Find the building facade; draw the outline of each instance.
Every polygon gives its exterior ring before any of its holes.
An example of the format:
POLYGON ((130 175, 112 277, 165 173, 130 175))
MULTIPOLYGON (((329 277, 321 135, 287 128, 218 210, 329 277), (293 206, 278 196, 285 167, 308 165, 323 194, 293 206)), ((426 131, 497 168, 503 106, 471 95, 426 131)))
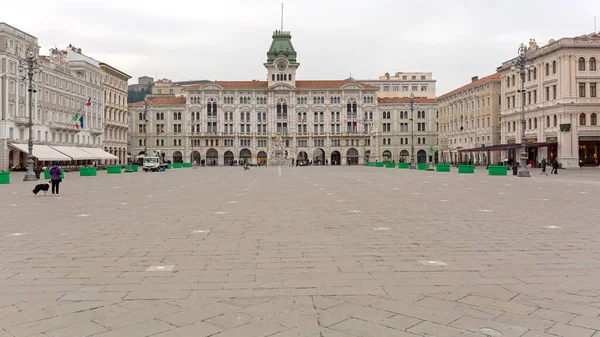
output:
POLYGON ((194 80, 188 81, 174 82, 169 79, 164 78, 158 80, 154 82, 152 89, 152 95, 161 95, 182 96, 184 86, 199 84, 204 84, 209 83, 212 81, 204 80, 194 80))
POLYGON ((412 94, 417 97, 421 97, 435 99, 436 95, 436 81, 433 77, 431 72, 397 72, 394 76, 390 75, 390 73, 386 73, 378 78, 377 80, 358 80, 361 82, 374 86, 378 88, 377 97, 408 97, 412 94))
POLYGON ((104 125, 103 140, 103 147, 105 151, 114 155, 119 159, 110 160, 114 164, 124 164, 127 162, 128 146, 129 113, 127 100, 128 80, 132 77, 105 63, 100 63, 100 67, 102 71, 103 105, 104 109, 103 116, 104 125))
POLYGON ((138 83, 136 84, 132 84, 128 85, 128 90, 130 91, 134 91, 139 92, 143 89, 148 89, 152 86, 154 82, 154 78, 146 76, 141 76, 143 77, 138 77, 138 83))
POLYGON ((35 165, 43 165, 55 160, 64 164, 88 164, 93 161, 114 158, 102 150, 104 128, 103 113, 103 93, 102 88, 103 74, 99 62, 83 54, 81 49, 71 46, 61 50, 55 48, 51 49, 48 56, 39 56, 38 39, 5 23, 0 24, 0 170, 18 169, 26 167, 29 133, 29 106, 28 85, 18 70, 19 60, 24 59, 26 50, 31 47, 42 71, 34 77, 35 91, 33 95, 32 119, 33 123, 33 152, 35 165))
POLYGON ((411 144, 414 144, 415 163, 428 163, 437 162, 437 151, 438 147, 437 132, 437 124, 438 106, 435 98, 413 97, 413 112, 410 108, 411 98, 397 97, 379 98, 378 103, 379 120, 376 157, 378 161, 410 162, 411 144), (411 126, 414 129, 411 136, 411 126))
POLYGON ((275 136, 281 134, 288 161, 318 164, 352 165, 362 163, 373 155, 377 145, 378 121, 376 87, 350 79, 344 80, 322 81, 298 80, 295 75, 299 65, 289 32, 275 31, 264 65, 267 70, 267 81, 218 81, 183 86, 181 100, 174 97, 161 98, 154 96, 147 98, 151 108, 145 134, 140 113, 144 102, 130 104, 130 112, 138 118, 133 120, 133 151, 135 155, 144 153, 143 139, 147 138, 147 153, 157 150, 165 153, 168 160, 189 162, 194 159, 207 164, 228 165, 234 162, 266 163, 273 149, 275 136), (160 109, 160 119, 155 118, 160 109), (151 133, 157 137, 151 139, 151 133))
MULTIPOLYGON (((542 159, 551 160, 556 159, 562 167, 568 168, 577 167, 579 163, 597 167, 600 147, 600 126, 597 121, 600 110, 600 99, 598 95, 598 86, 600 82, 600 34, 595 33, 577 37, 552 40, 545 46, 539 47, 534 39, 530 41, 526 56, 536 68, 527 72, 525 78, 525 102, 521 98, 522 83, 520 76, 511 70, 513 60, 506 61, 497 69, 501 76, 502 115, 501 132, 503 143, 514 144, 521 144, 521 106, 525 104, 525 133, 528 146, 528 159, 539 163, 542 159)), ((508 160, 518 160, 520 153, 519 149, 507 151, 508 160)))
POLYGON ((439 136, 441 161, 445 163, 458 163, 471 162, 477 165, 482 165, 499 162, 501 156, 499 152, 461 152, 464 150, 485 147, 501 143, 500 128, 501 81, 499 72, 482 78, 473 77, 470 83, 438 97, 439 111, 439 136))

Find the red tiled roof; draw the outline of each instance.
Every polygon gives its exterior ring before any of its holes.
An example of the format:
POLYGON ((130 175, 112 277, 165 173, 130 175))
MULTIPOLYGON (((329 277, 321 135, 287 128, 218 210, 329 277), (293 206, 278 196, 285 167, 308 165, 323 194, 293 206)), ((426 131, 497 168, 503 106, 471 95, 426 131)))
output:
MULTIPOLYGON (((344 85, 353 83, 367 89, 378 89, 378 87, 363 83, 350 80, 306 80, 302 81, 296 81, 296 89, 338 89, 344 85)), ((214 81, 213 83, 223 87, 225 89, 265 89, 269 86, 267 81, 214 81)), ((196 84, 194 85, 184 86, 188 89, 197 89, 207 84, 196 84)))
POLYGON ((438 97, 438 99, 448 96, 461 91, 470 87, 472 87, 492 79, 500 79, 501 77, 500 72, 499 74, 498 72, 491 75, 482 78, 476 81, 460 87, 445 94, 438 97))
POLYGON ((349 84, 355 84, 360 86, 366 89, 377 89, 379 88, 365 83, 350 80, 307 80, 303 81, 296 81, 296 87, 299 89, 338 89, 343 86, 349 84))
MULTIPOLYGON (((181 105, 186 104, 186 99, 183 97, 149 97, 147 98, 148 104, 161 105, 181 105)), ((143 105, 145 101, 139 101, 141 102, 130 103, 129 105, 143 105)))
MULTIPOLYGON (((410 103, 411 99, 410 97, 382 97, 377 99, 379 104, 394 103, 410 103)), ((413 99, 415 103, 435 103, 436 99, 432 98, 420 97, 414 97, 413 99)))

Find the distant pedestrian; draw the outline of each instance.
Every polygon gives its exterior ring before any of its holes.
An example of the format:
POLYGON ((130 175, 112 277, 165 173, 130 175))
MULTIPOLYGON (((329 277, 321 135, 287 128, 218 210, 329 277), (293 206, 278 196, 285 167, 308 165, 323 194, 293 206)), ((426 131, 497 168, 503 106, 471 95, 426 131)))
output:
POLYGON ((542 167, 542 170, 540 174, 543 174, 548 175, 546 171, 547 163, 546 159, 544 158, 541 163, 542 167))
POLYGON ((558 174, 557 170, 558 170, 559 165, 557 160, 555 158, 552 164, 552 169, 551 174, 558 174))
POLYGON ((52 195, 60 196, 59 195, 59 185, 62 180, 61 176, 62 172, 61 168, 59 167, 57 163, 54 163, 51 168, 50 170, 52 195))
POLYGON ((197 169, 197 162, 195 159, 193 162, 193 169, 197 169))

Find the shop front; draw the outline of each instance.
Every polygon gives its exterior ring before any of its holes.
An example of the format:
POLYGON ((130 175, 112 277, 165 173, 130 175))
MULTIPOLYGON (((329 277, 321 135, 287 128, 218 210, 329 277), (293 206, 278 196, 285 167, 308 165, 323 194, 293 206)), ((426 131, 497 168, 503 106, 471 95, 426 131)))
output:
POLYGON ((579 139, 579 160, 582 165, 587 166, 599 166, 600 136, 580 136, 579 139))

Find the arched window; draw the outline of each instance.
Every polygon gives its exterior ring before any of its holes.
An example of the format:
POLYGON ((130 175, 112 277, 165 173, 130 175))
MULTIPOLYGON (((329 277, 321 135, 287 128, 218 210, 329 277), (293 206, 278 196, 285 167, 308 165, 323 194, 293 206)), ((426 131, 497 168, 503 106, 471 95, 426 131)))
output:
POLYGON ((384 110, 382 113, 382 119, 386 119, 386 113, 384 110))
POLYGON ((263 121, 266 122, 267 121, 267 117, 266 112, 263 112, 263 121))
POLYGON ((243 102, 243 97, 240 97, 239 99, 239 103, 242 104, 243 102))
POLYGON ((319 115, 320 121, 324 121, 324 113, 322 112, 321 111, 319 115))
POLYGON ((592 71, 596 71, 597 67, 596 69, 596 59, 593 57, 591 57, 589 61, 589 70, 592 71))
POLYGON ((196 119, 199 120, 200 118, 200 112, 196 112, 196 119))
POLYGON ((557 65, 556 61, 553 61, 552 64, 552 73, 555 74, 556 74, 557 70, 557 65))
POLYGON ((160 113, 160 120, 164 120, 164 113, 160 113))
POLYGON ((356 115, 357 111, 357 104, 355 99, 354 98, 350 98, 347 102, 347 111, 348 115, 356 115))
POLYGON ((530 119, 528 119, 528 129, 531 129, 532 127, 532 120, 530 119))
POLYGON ((597 125, 597 115, 596 113, 592 113, 590 117, 590 125, 595 125, 593 126, 597 125))
POLYGON ((516 84, 515 76, 513 73, 512 78, 512 85, 515 86, 516 84))
POLYGON ((140 112, 138 116, 138 120, 143 120, 143 114, 140 112))
POLYGON ((182 114, 180 111, 178 114, 178 120, 182 120, 182 114))
POLYGON ((372 121, 373 117, 373 112, 369 112, 369 119, 371 119, 372 121))
POLYGON ((507 76, 507 87, 510 87, 510 76, 507 76))
POLYGON ((550 127, 550 116, 546 116, 546 127, 550 127))
POLYGON ((240 120, 243 121, 244 119, 244 114, 242 111, 240 114, 240 120))
POLYGON ((557 125, 557 115, 554 115, 553 118, 553 126, 556 127, 557 125))
POLYGON ((545 70, 546 76, 549 76, 550 74, 550 67, 549 63, 546 63, 545 66, 545 70))
POLYGON ((246 120, 249 121, 250 121, 250 112, 247 112, 246 115, 246 120))
POLYGON ((275 74, 272 74, 272 81, 275 81, 275 74))
POLYGON ((160 120, 160 113, 157 112, 156 115, 156 120, 160 120))
POLYGON ((336 112, 336 120, 338 120, 339 122, 340 118, 340 113, 338 112, 336 112))
POLYGON ((537 129, 538 125, 537 126, 538 122, 537 124, 537 118, 534 118, 534 129, 537 129))
POLYGON ((579 117, 579 124, 583 126, 584 125, 586 125, 586 117, 585 113, 581 113, 579 117))
POLYGON ((286 118, 287 116, 287 104, 285 100, 281 99, 280 99, 277 104, 277 117, 280 118, 286 118))
POLYGON ((513 121, 512 126, 512 130, 515 131, 516 131, 516 125, 515 121, 513 121))
POLYGON ((534 68, 533 73, 533 79, 536 80, 537 78, 537 68, 534 68))
POLYGON ((318 121, 318 114, 316 111, 314 114, 314 120, 315 122, 318 121))
POLYGON ((585 70, 585 59, 582 57, 580 57, 578 61, 578 70, 583 71, 585 70))
POLYGON ((288 80, 291 81, 292 81, 292 74, 288 74, 288 80))
POLYGON ((283 80, 286 81, 287 81, 287 74, 283 74, 283 80))
POLYGON ((507 132, 511 132, 510 122, 507 122, 507 132))
POLYGON ((422 138, 418 137, 418 144, 421 144, 421 139, 422 138))

